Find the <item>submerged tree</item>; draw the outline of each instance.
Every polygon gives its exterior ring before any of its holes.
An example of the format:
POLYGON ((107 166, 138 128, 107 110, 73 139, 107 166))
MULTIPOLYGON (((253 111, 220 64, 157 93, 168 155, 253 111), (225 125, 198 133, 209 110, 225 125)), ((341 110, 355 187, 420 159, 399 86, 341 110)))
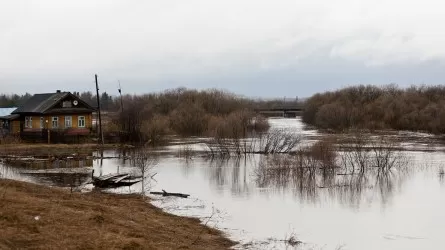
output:
POLYGON ((150 180, 152 179, 153 175, 153 170, 156 166, 158 163, 158 159, 155 154, 150 153, 147 149, 143 148, 135 150, 134 150, 131 155, 131 162, 133 166, 137 168, 142 177, 142 187, 141 194, 145 196, 145 190, 151 188, 150 184, 151 184, 150 180))

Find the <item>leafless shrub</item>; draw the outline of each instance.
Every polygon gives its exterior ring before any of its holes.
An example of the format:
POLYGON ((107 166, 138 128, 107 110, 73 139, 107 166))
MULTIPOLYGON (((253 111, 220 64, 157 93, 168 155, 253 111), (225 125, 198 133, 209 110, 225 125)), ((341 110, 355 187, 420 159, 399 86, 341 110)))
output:
POLYGON ((226 138, 237 139, 244 138, 248 137, 250 133, 255 132, 255 133, 267 131, 269 127, 268 120, 261 116, 257 116, 253 113, 248 110, 245 109, 241 110, 235 111, 226 116, 214 116, 210 118, 208 126, 208 135, 215 138, 226 138))
POLYGON ((147 150, 148 149, 142 148, 140 149, 134 150, 131 154, 131 162, 132 166, 136 167, 140 173, 142 178, 142 195, 146 194, 144 193, 146 188, 150 189, 150 179, 152 178, 153 174, 152 172, 154 168, 158 163, 158 158, 147 150))
POLYGON ((213 139, 207 144, 210 154, 216 156, 224 157, 232 155, 239 155, 251 153, 256 153, 259 139, 265 139, 265 136, 261 133, 257 133, 260 129, 264 129, 268 124, 267 120, 257 124, 261 118, 256 118, 253 113, 246 110, 241 110, 230 113, 227 117, 212 117, 209 122, 209 134, 213 139), (252 133, 260 135, 258 137, 248 138, 252 133))
POLYGON ((355 173, 355 171, 364 172, 370 168, 377 168, 379 171, 386 172, 390 171, 395 168, 401 168, 407 166, 409 162, 408 157, 403 152, 396 150, 396 144, 383 136, 378 137, 376 140, 371 140, 367 142, 362 134, 356 134, 354 137, 354 143, 348 148, 344 150, 341 154, 340 164, 346 173, 355 173))
POLYGON ((193 155, 193 150, 190 144, 185 144, 184 146, 183 144, 179 150, 179 157, 181 157, 187 159, 191 159, 193 155))
POLYGON ((119 129, 119 133, 121 142, 129 142, 137 144, 143 144, 147 141, 142 132, 143 122, 149 120, 153 117, 153 106, 151 103, 147 103, 143 97, 139 96, 126 96, 124 99, 124 103, 125 109, 118 114, 118 115, 112 122, 118 125, 119 129))
POLYGON ((271 130, 269 133, 261 133, 257 134, 252 138, 230 138, 214 137, 211 141, 207 142, 208 152, 211 156, 227 157, 233 155, 237 156, 249 154, 285 154, 293 152, 301 142, 302 136, 293 132, 281 129, 271 130))
POLYGON ((313 145, 309 147, 308 152, 312 158, 316 160, 319 164, 319 168, 324 170, 336 168, 336 160, 337 156, 336 149, 331 141, 327 140, 320 140, 313 145))
MULTIPOLYGON (((119 113, 112 116, 108 126, 104 131, 111 137, 120 137, 121 142, 140 144, 144 144, 149 140, 153 142, 159 139, 160 135, 170 132, 183 136, 195 136, 208 135, 213 136, 217 133, 220 138, 245 138, 250 131, 261 132, 265 131, 269 128, 268 121, 264 117, 258 116, 253 112, 256 102, 227 92, 213 89, 200 91, 181 88, 177 88, 158 93, 139 95, 123 95, 123 109, 119 108, 119 113), (169 124, 165 124, 167 118, 169 124)), ((120 107, 120 101, 115 99, 112 106, 120 107)))
POLYGON ((256 182, 261 187, 273 187, 283 189, 290 187, 304 198, 315 200, 319 189, 325 189, 336 193, 336 197, 340 199, 349 199, 349 204, 354 204, 360 200, 363 191, 370 187, 377 187, 381 192, 382 199, 388 199, 394 189, 394 183, 399 181, 409 173, 408 169, 409 159, 403 152, 397 151, 395 144, 382 137, 371 143, 365 143, 365 138, 357 135, 354 144, 349 145, 343 152, 337 153, 336 148, 331 141, 320 141, 311 146, 298 149, 294 154, 275 154, 262 157, 255 171, 256 182))
MULTIPOLYGON (((282 243, 285 245, 286 249, 290 248, 293 249, 297 249, 297 247, 303 243, 302 241, 298 240, 297 235, 295 232, 291 232, 289 235, 285 235, 284 239, 270 238, 268 238, 266 242, 263 243, 275 242, 278 243, 282 243)), ((250 244, 247 244, 243 245, 247 247, 250 244)), ((252 244, 251 242, 250 245, 252 244)))
POLYGON ((280 155, 271 156, 266 158, 262 158, 259 163, 257 168, 255 170, 256 181, 260 187, 265 187, 270 186, 273 182, 274 186, 287 186, 287 184, 290 180, 289 176, 294 169, 293 168, 291 159, 282 157, 284 156, 280 155))
POLYGON ((233 154, 232 139, 218 139, 216 138, 206 143, 208 149, 208 153, 210 157, 217 157, 224 158, 229 157, 233 154))
POLYGON ((177 133, 184 136, 198 136, 203 134, 207 130, 207 126, 209 117, 201 106, 195 103, 184 103, 169 114, 170 120, 170 127, 177 133))
POLYGON ((385 138, 380 136, 378 140, 371 143, 371 166, 376 168, 384 172, 388 172, 395 168, 400 168, 405 167, 408 163, 408 159, 406 155, 402 152, 395 149, 395 143, 385 139, 385 138))
POLYGON ((258 140, 258 146, 257 152, 260 153, 265 154, 284 153, 288 153, 295 149, 298 146, 302 139, 302 136, 291 131, 286 130, 282 129, 275 129, 267 133, 263 133, 259 135, 258 140))
POLYGON ((435 86, 414 86, 407 88, 400 88, 396 85, 392 84, 387 86, 378 86, 368 85, 352 86, 335 91, 331 91, 315 95, 308 99, 305 104, 305 109, 303 113, 303 121, 311 125, 321 128, 337 130, 341 130, 357 128, 368 129, 389 129, 419 131, 426 131, 437 134, 443 134, 445 131, 445 112, 442 107, 445 103, 443 96, 445 95, 445 87, 441 85, 435 86))
POLYGON ((291 246, 291 247, 295 247, 303 243, 301 242, 303 241, 298 240, 297 236, 295 232, 292 232, 290 235, 286 236, 285 241, 284 239, 285 244, 291 246))
POLYGON ((365 138, 362 133, 356 133, 352 138, 352 143, 341 155, 341 165, 346 173, 354 173, 357 171, 363 172, 369 167, 370 163, 369 154, 370 148, 366 146, 366 142, 365 138))
POLYGON ((154 115, 150 120, 147 120, 143 121, 142 126, 142 134, 143 134, 146 141, 151 145, 157 145, 161 143, 164 139, 167 134, 168 134, 169 122, 167 117, 158 115, 154 115))

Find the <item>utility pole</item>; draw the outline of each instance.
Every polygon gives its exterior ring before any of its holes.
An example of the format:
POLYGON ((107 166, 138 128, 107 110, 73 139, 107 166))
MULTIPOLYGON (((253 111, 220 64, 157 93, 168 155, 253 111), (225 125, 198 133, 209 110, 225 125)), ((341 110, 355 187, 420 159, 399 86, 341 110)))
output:
POLYGON ((48 119, 46 119, 46 124, 47 132, 47 136, 48 144, 50 144, 50 131, 49 126, 48 119))
POLYGON ((124 110, 123 103, 121 89, 122 91, 120 82, 118 79, 119 86, 118 91, 120 95, 121 110, 122 114, 124 110))
POLYGON ((95 74, 96 92, 97 99, 98 111, 99 126, 100 130, 101 141, 102 145, 104 144, 104 140, 102 126, 101 116, 100 101, 99 91, 98 82, 98 78, 97 74, 95 74))

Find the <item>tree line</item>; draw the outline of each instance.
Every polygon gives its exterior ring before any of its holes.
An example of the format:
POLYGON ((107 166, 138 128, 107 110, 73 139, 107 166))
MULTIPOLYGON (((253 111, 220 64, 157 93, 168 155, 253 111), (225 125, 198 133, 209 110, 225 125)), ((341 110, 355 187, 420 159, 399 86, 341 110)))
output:
POLYGON ((22 95, 14 94, 0 94, 0 107, 6 108, 13 107, 17 107, 19 106, 31 97, 31 94, 27 93, 22 95))
MULTIPOLYGON (((0 94, 0 108, 16 107, 20 106, 33 96, 29 92, 21 95, 15 94, 0 94)), ((101 108, 106 111, 114 111, 120 109, 119 98, 110 95, 105 92, 100 94, 100 99, 101 108)), ((94 94, 90 91, 83 92, 73 92, 73 94, 79 97, 93 107, 97 107, 97 103, 96 94, 94 94)))
POLYGON ((336 131, 340 131, 348 129, 388 129, 418 131, 423 131, 438 134, 445 133, 445 86, 413 86, 406 88, 401 88, 394 84, 384 86, 362 85, 349 87, 335 91, 330 91, 323 93, 316 94, 308 99, 305 104, 305 108, 302 118, 304 122, 322 129, 331 129, 336 131))
POLYGON ((248 132, 261 131, 268 128, 267 120, 261 117, 257 117, 253 109, 255 101, 229 92, 215 89, 200 90, 177 88, 161 92, 138 95, 123 95, 123 106, 116 116, 111 118, 106 128, 108 134, 119 134, 123 142, 148 142, 155 144, 161 141, 165 135, 173 134, 181 136, 199 136, 240 137, 246 137, 248 132))
MULTIPOLYGON (((268 99, 259 99, 246 98, 224 91, 213 89, 203 91, 206 93, 212 98, 216 96, 226 95, 232 98, 243 100, 245 107, 252 110, 269 109, 286 106, 296 106, 301 103, 298 97, 294 99, 284 99, 280 98, 268 99)), ((148 97, 152 102, 155 98, 162 99, 166 99, 158 105, 164 105, 164 113, 168 111, 166 105, 175 105, 172 101, 165 101, 172 97, 174 92, 182 93, 185 95, 192 95, 200 92, 195 90, 190 90, 181 86, 180 88, 166 90, 165 92, 138 95, 148 97)), ((26 93, 21 95, 15 94, 0 94, 0 108, 13 107, 17 107, 26 102, 33 95, 29 93, 26 93)), ((102 110, 107 111, 119 111, 121 108, 120 96, 111 95, 106 92, 101 92, 99 100, 102 110)), ((93 107, 97 107, 97 101, 96 94, 90 91, 77 92, 71 92, 93 107)), ((219 109, 215 109, 215 111, 224 113, 227 107, 223 107, 219 109)), ((123 99, 128 99, 131 95, 126 95, 123 99)), ((233 109, 233 107, 228 107, 228 109, 233 109)))

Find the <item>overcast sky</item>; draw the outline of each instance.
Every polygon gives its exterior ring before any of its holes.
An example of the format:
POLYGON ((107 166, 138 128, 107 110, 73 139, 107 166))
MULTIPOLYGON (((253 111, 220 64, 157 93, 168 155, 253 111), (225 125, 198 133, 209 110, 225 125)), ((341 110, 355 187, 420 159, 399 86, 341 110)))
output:
POLYGON ((183 86, 189 88, 220 88, 248 96, 267 97, 280 97, 309 96, 316 92, 335 89, 356 84, 382 84, 396 83, 401 86, 416 84, 443 84, 445 80, 445 4, 438 0, 312 0, 302 1, 280 0, 242 0, 198 1, 192 0, 74 1, 47 0, 31 1, 12 0, 8 1, 0 0, 0 93, 51 92, 57 89, 72 91, 94 91, 94 74, 98 73, 101 90, 116 95, 119 79, 125 93, 141 93, 183 86))

